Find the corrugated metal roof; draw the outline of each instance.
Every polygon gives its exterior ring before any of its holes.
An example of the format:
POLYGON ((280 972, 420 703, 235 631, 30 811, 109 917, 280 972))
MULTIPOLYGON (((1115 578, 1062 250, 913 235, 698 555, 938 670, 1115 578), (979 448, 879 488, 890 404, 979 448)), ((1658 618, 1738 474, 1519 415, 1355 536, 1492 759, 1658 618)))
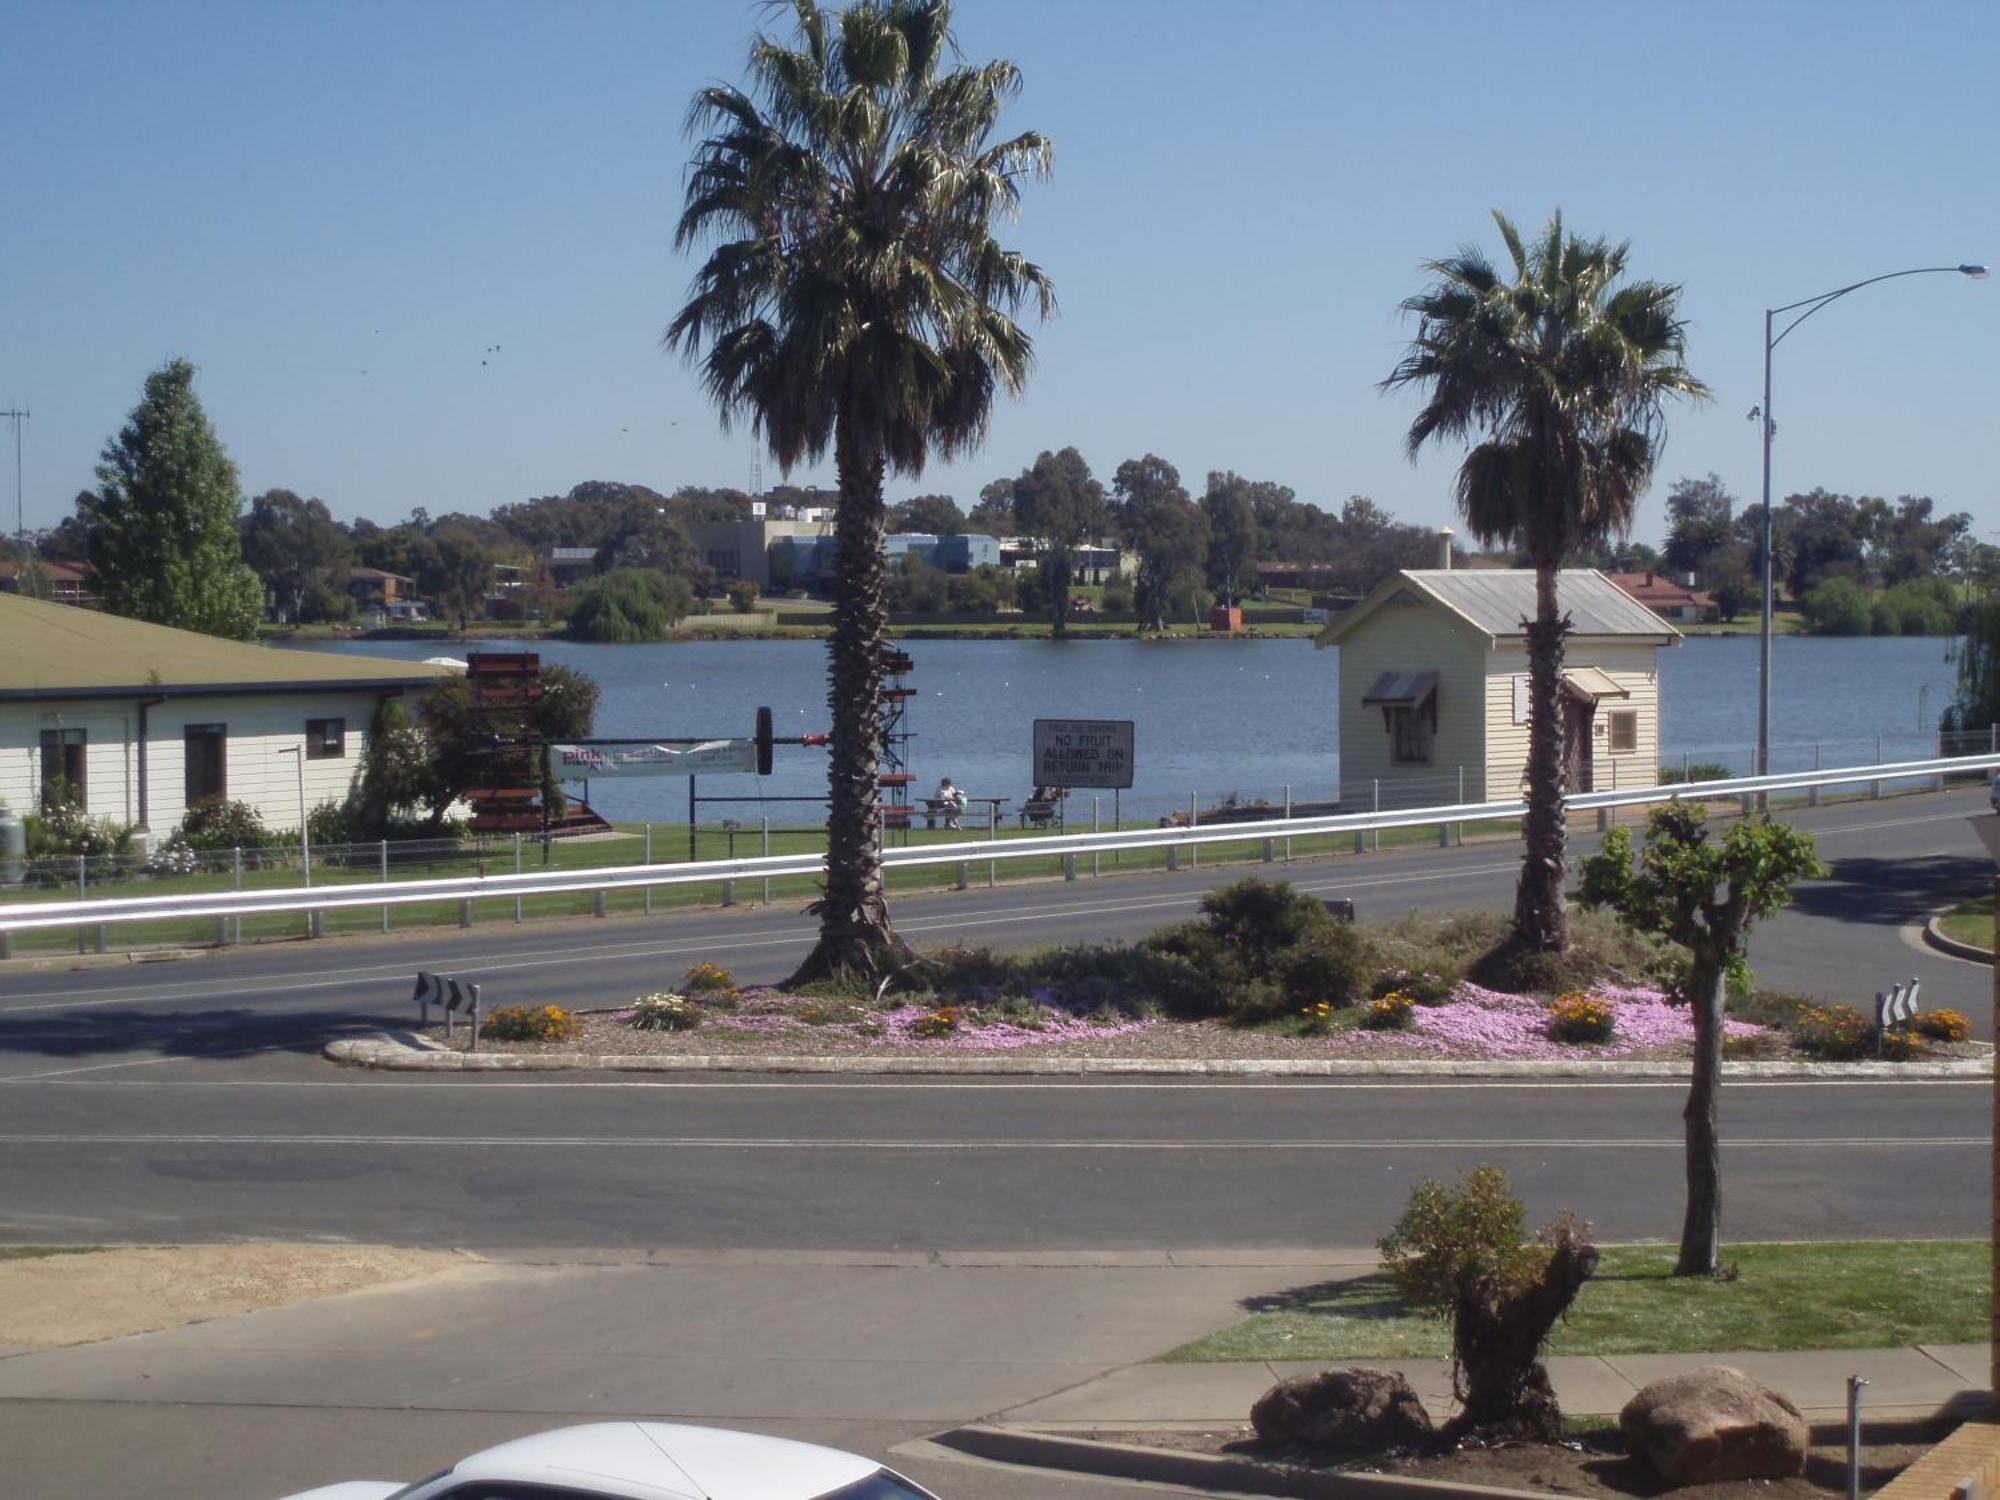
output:
POLYGON ((1393 671, 1381 673, 1362 699, 1364 706, 1417 706, 1436 691, 1439 679, 1437 671, 1393 671))
MULTIPOLYGON (((1525 569, 1483 571, 1455 570, 1407 570, 1404 576, 1496 638, 1522 636, 1524 623, 1536 613, 1535 572, 1525 569)), ((1574 634, 1588 636, 1645 635, 1657 636, 1674 634, 1654 612, 1644 607, 1594 569, 1563 569, 1559 575, 1558 596, 1561 609, 1571 617, 1574 634)))
POLYGON ((308 690, 345 686, 366 689, 425 686, 450 673, 444 668, 389 658, 273 649, 147 623, 101 612, 0 594, 0 699, 33 699, 42 697, 135 696, 214 689, 221 692, 308 690))
POLYGON ((1563 686, 1575 696, 1594 702, 1607 697, 1628 698, 1631 693, 1606 671, 1592 666, 1564 667, 1562 675, 1563 686))

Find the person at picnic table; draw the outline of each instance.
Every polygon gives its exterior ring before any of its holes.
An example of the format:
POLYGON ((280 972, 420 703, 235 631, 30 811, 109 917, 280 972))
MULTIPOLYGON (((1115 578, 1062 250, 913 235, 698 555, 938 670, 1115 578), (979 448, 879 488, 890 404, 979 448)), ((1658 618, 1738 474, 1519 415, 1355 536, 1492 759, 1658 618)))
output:
POLYGON ((960 818, 966 804, 966 796, 962 789, 955 786, 947 775, 941 779, 935 799, 945 815, 947 829, 957 829, 961 827, 960 818))

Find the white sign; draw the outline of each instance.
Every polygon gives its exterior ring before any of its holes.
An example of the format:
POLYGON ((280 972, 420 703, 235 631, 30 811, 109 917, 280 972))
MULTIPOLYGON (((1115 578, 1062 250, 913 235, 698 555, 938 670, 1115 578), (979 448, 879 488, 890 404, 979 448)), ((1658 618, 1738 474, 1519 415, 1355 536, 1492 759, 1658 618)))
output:
POLYGON ((1129 789, 1134 783, 1134 721, 1072 720, 1033 720, 1034 781, 1036 785, 1081 788, 1129 789))
POLYGON ((1512 722, 1517 725, 1528 724, 1530 717, 1529 677, 1517 674, 1512 677, 1512 722))
POLYGON ((1314 607, 1307 607, 1302 609, 1302 623, 1312 625, 1326 625, 1329 620, 1329 612, 1326 608, 1314 607))
POLYGON ((600 746, 555 744, 550 746, 557 774, 568 777, 620 775, 685 775, 756 771, 755 742, 749 739, 722 739, 683 746, 653 745, 600 746))

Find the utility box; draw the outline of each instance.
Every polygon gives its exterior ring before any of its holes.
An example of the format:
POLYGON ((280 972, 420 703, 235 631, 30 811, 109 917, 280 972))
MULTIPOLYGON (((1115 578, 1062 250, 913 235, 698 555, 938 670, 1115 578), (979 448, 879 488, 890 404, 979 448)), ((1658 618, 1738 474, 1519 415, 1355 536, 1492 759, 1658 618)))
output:
POLYGON ((1223 633, 1239 633, 1243 628, 1243 613, 1240 606, 1228 605, 1215 605, 1211 611, 1209 627, 1212 632, 1223 633))

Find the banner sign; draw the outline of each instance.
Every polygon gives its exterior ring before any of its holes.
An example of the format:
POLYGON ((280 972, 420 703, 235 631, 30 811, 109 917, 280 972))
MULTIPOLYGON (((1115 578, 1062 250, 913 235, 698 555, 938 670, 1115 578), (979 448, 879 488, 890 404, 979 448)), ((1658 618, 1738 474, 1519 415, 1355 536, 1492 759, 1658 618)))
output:
POLYGON ((563 777, 630 776, 679 776, 733 772, 752 773, 757 769, 755 741, 747 739, 718 739, 684 746, 654 745, 601 746, 552 744, 550 748, 556 773, 563 777))
POLYGON ((1036 719, 1033 723, 1034 782, 1041 787, 1130 789, 1134 775, 1134 721, 1036 719))

